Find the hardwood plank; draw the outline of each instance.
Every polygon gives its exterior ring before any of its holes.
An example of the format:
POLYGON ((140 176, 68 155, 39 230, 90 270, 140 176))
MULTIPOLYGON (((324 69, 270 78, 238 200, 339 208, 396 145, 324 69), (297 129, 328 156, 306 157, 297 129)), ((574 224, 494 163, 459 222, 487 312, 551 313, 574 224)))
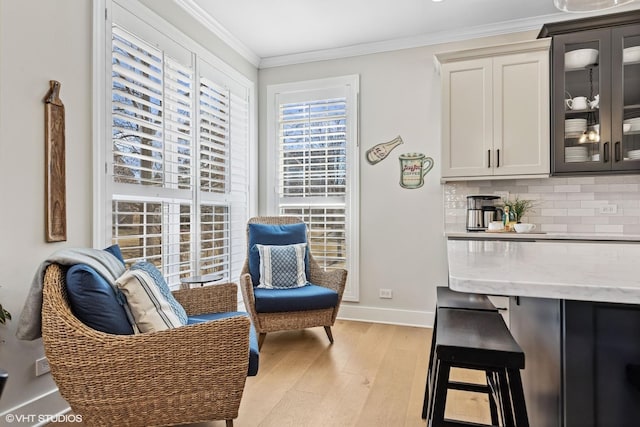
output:
MULTIPOLYGON (((335 343, 329 344, 323 328, 268 334, 261 352, 258 376, 248 377, 238 417, 233 424, 239 427, 281 427, 285 426, 326 427, 368 426, 425 426, 425 421, 420 419, 431 335, 431 329, 338 320, 333 328, 335 343)), ((452 391, 446 410, 446 416, 478 422, 490 422, 487 399, 484 395, 452 391)), ((484 382, 483 374, 467 370, 454 370, 453 377, 465 381, 484 382)), ((225 427, 224 420, 189 425, 193 427, 225 427)), ((50 426, 78 427, 83 424, 54 423, 50 426)))

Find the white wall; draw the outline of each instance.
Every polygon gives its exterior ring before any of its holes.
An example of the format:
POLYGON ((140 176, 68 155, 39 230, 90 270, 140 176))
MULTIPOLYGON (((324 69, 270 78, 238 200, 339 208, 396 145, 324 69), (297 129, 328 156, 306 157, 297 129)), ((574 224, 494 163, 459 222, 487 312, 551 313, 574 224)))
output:
MULTIPOLYGON (((447 284, 446 252, 443 231, 443 198, 440 180, 440 81, 433 62, 433 53, 531 39, 535 39, 537 31, 503 36, 326 61, 264 69, 259 71, 259 100, 260 182, 265 183, 266 133, 266 86, 273 84, 353 74, 360 74, 360 237, 360 302, 343 304, 340 317, 347 318, 419 325, 431 325, 435 301, 435 286, 447 284), (434 159, 436 166, 426 175, 426 183, 422 188, 409 190, 400 187, 398 154, 407 152, 421 152, 434 159), (387 159, 373 166, 367 163, 364 157, 366 150, 378 143, 391 140, 398 135, 402 136, 404 144, 396 148, 387 159), (379 288, 393 289, 393 300, 378 298, 379 288)), ((267 188, 260 188, 260 208, 265 213, 267 188)))
MULTIPOLYGON (((9 380, 0 404, 0 412, 39 397, 56 389, 50 375, 35 378, 33 362, 44 354, 41 340, 30 342, 18 341, 14 336, 18 318, 32 277, 39 263, 50 253, 64 246, 89 246, 91 242, 91 3, 68 0, 50 2, 24 0, 0 2, 0 204, 0 300, 13 315, 14 319, 7 327, 0 327, 0 336, 5 342, 0 345, 0 366, 9 371, 9 380), (51 79, 61 81, 61 98, 65 105, 66 115, 67 213, 68 239, 66 243, 44 243, 44 230, 44 99, 51 79)), ((54 409, 60 400, 42 408, 54 409)))
MULTIPOLYGON (((4 423, 4 414, 54 414, 68 406, 58 395, 50 374, 35 378, 34 361, 45 353, 40 339, 29 343, 15 339, 15 329, 32 277, 39 263, 54 251, 64 247, 84 247, 92 245, 92 134, 91 124, 92 104, 92 2, 75 0, 1 0, 0 5, 0 301, 12 314, 15 319, 0 329, 0 366, 8 371, 10 376, 0 403, 0 424, 4 423), (48 90, 50 79, 61 81, 61 98, 66 108, 67 241, 62 243, 44 243, 44 97, 48 90)), ((257 70, 227 48, 216 54, 233 64, 253 81, 257 81, 257 70)), ((189 28, 196 28, 198 23, 186 23, 189 28)))

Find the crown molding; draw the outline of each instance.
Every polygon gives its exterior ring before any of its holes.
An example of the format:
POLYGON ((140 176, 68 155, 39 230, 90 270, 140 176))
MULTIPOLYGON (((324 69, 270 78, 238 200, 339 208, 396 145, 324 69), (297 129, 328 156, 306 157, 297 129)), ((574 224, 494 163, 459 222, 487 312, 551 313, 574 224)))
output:
POLYGON ((465 28, 455 31, 446 31, 434 33, 429 33, 411 37, 331 49, 265 58, 261 60, 259 68, 266 68, 310 62, 337 59, 348 57, 372 54, 405 49, 434 45, 471 39, 526 31, 539 30, 542 25, 551 21, 567 20, 576 17, 565 13, 558 13, 530 18, 508 21, 487 25, 465 28))
MULTIPOLYGON (((231 33, 193 0, 172 0, 179 6, 223 41, 250 63, 260 69, 328 60, 332 60, 365 55, 427 46, 519 32, 538 30, 545 24, 576 19, 577 15, 588 17, 602 15, 602 12, 586 13, 571 13, 561 12, 529 18, 507 21, 486 25, 464 28, 454 31, 446 31, 422 34, 417 36, 315 51, 261 58, 231 33)), ((633 10, 640 8, 637 1, 630 4, 615 8, 615 12, 633 10)), ((613 11, 609 9, 607 13, 613 11)))
POLYGON ((232 34, 213 17, 192 0, 173 0, 176 4, 184 10, 191 16, 206 27, 210 31, 214 34, 246 60, 256 67, 260 67, 261 59, 259 56, 232 34))

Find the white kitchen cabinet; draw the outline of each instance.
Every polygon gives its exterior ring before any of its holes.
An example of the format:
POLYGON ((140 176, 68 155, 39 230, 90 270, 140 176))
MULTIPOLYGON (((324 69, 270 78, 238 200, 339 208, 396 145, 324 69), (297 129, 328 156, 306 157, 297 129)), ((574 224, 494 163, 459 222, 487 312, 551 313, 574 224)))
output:
POLYGON ((436 58, 441 65, 442 97, 442 180, 529 177, 548 176, 550 171, 549 38, 464 51, 437 54, 436 58))

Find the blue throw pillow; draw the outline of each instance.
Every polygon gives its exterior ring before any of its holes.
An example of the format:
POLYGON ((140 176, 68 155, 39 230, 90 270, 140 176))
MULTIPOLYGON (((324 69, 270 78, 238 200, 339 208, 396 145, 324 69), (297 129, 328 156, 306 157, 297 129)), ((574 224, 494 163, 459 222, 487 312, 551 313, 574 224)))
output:
MULTIPOLYGON (((307 230, 306 223, 301 223, 277 225, 252 223, 248 224, 249 269, 253 285, 256 286, 260 283, 260 256, 256 244, 269 245, 287 245, 299 243, 307 243, 307 230)), ((307 277, 309 277, 308 246, 305 256, 305 268, 307 277)))
POLYGON ((123 306, 118 298, 114 289, 105 279, 92 268, 84 264, 78 264, 69 268, 66 274, 66 287, 71 309, 75 316, 86 325, 96 330, 107 333, 121 335, 128 335, 134 333, 123 306))
POLYGON ((182 325, 186 325, 188 321, 188 317, 186 312, 179 302, 175 298, 160 271, 156 268, 154 264, 144 261, 140 261, 131 266, 131 270, 142 270, 149 274, 155 283, 161 294, 168 302, 173 312, 179 319, 182 325))
POLYGON ((300 243, 289 245, 266 245, 256 244, 260 257, 260 281, 258 287, 269 289, 286 289, 304 286, 307 282, 305 270, 305 258, 307 243, 300 243))
POLYGON ((125 262, 121 252, 121 250, 118 244, 115 244, 104 249, 104 251, 111 253, 113 255, 120 260, 123 265, 125 265, 125 262))

